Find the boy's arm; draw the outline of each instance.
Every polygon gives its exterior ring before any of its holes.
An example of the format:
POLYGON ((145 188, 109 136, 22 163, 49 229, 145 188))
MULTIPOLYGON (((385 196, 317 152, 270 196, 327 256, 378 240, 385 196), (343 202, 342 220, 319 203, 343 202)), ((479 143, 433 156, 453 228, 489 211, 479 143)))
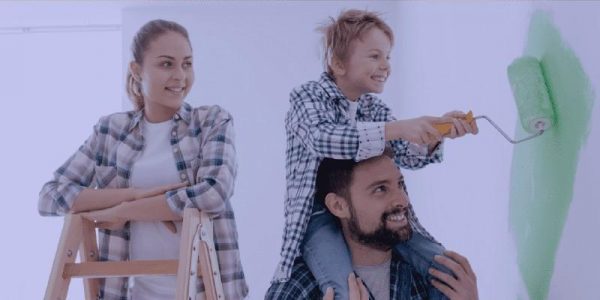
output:
MULTIPOLYGON (((395 160, 398 165, 404 168, 411 169, 419 169, 431 163, 437 163, 443 161, 443 139, 440 141, 434 141, 426 145, 412 143, 402 139, 391 139, 389 142, 395 153, 395 160)), ((373 103, 374 108, 373 111, 375 112, 373 118, 374 120, 386 122, 386 124, 393 124, 394 122, 398 122, 387 105, 377 98, 374 98, 373 103)))
MULTIPOLYGON (((326 101, 324 93, 320 90, 309 85, 304 85, 292 91, 290 101, 292 106, 286 120, 286 129, 293 135, 310 151, 316 156, 338 159, 353 159, 360 161, 383 153, 386 141, 399 141, 398 135, 417 133, 424 136, 434 136, 435 144, 440 137, 436 129, 431 126, 432 122, 449 121, 443 118, 423 117, 418 120, 396 121, 385 104, 376 98, 373 104, 375 109, 372 121, 351 123, 336 121, 334 101, 326 101), (431 134, 426 134, 422 131, 426 130, 431 134), (421 129, 410 129, 417 127, 421 129)), ((420 153, 423 147, 413 144, 413 151, 408 152, 408 142, 397 144, 399 148, 396 152, 403 160, 401 166, 408 168, 419 168, 431 162, 439 160, 441 147, 432 147, 432 153, 420 153)))

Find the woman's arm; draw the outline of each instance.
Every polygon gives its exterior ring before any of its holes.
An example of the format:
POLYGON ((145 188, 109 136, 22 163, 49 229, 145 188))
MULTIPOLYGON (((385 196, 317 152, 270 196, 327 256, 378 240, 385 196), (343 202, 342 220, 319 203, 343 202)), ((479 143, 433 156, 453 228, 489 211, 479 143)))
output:
POLYGON ((233 194, 237 167, 232 116, 225 110, 217 106, 213 106, 197 117, 202 121, 201 130, 204 136, 200 139, 201 147, 201 158, 198 163, 199 167, 196 173, 195 184, 177 190, 173 190, 166 193, 168 205, 175 214, 182 215, 185 207, 193 207, 208 213, 218 215, 225 211, 227 201, 233 194))
POLYGON ((52 180, 44 184, 39 194, 38 207, 39 214, 43 216, 54 215, 64 215, 72 211, 72 207, 75 200, 82 191, 89 187, 93 187, 92 183, 95 177, 95 168, 96 164, 97 150, 102 143, 100 137, 102 124, 107 123, 107 118, 103 116, 94 127, 92 133, 80 148, 64 163, 54 172, 52 180))
POLYGON ((163 195, 168 191, 173 190, 186 186, 186 183, 176 183, 150 188, 143 189, 135 188, 107 189, 95 189, 87 188, 81 191, 75 199, 71 208, 71 212, 75 213, 98 210, 112 207, 129 201, 145 199, 151 197, 163 195))
MULTIPOLYGON (((107 229, 114 230, 121 229, 127 221, 181 221, 182 217, 174 213, 169 206, 166 200, 166 196, 163 194, 141 199, 134 201, 123 202, 112 207, 104 209, 81 213, 83 217, 95 221, 97 227, 107 229)), ((165 222, 165 225, 174 233, 176 229, 171 222, 165 222)))

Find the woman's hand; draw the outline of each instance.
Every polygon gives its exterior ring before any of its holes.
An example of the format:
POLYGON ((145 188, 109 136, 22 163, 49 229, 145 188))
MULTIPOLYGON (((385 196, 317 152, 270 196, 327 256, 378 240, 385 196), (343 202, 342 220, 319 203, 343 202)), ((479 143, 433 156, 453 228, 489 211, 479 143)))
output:
POLYGON ((474 135, 478 133, 478 128, 475 120, 468 122, 465 120, 466 116, 465 112, 457 111, 452 111, 443 115, 444 117, 448 117, 452 119, 452 123, 453 125, 450 132, 444 136, 452 139, 466 135, 468 133, 474 134, 474 135))
POLYGON ((132 188, 133 192, 133 200, 137 200, 151 197, 159 195, 164 194, 169 191, 178 189, 186 186, 189 184, 186 182, 182 182, 180 183, 170 184, 149 188, 132 188))
POLYGON ((118 205, 108 208, 88 212, 80 213, 81 216, 95 223, 97 228, 107 229, 112 230, 118 230, 123 228, 125 224, 128 220, 125 214, 125 203, 123 203, 118 205))
MULTIPOLYGON (((95 223, 97 228, 107 229, 112 230, 118 230, 123 228, 126 222, 130 220, 130 217, 134 208, 129 208, 129 203, 122 203, 120 204, 109 208, 98 210, 82 213, 79 214, 87 219, 91 220, 95 223)), ((178 232, 174 221, 162 221, 163 225, 170 231, 174 233, 178 232)))
MULTIPOLYGON (((353 272, 348 276, 349 292, 349 300, 369 300, 369 293, 366 287, 361 279, 355 276, 353 272)), ((326 291, 325 296, 324 294, 323 300, 334 300, 334 292, 333 288, 329 287, 326 291)))
POLYGON ((454 276, 433 268, 429 271, 431 275, 437 278, 432 280, 432 285, 440 291, 451 300, 478 300, 478 294, 476 276, 466 258, 453 251, 445 251, 443 256, 435 256, 434 259, 439 263, 445 266, 453 272, 454 276))

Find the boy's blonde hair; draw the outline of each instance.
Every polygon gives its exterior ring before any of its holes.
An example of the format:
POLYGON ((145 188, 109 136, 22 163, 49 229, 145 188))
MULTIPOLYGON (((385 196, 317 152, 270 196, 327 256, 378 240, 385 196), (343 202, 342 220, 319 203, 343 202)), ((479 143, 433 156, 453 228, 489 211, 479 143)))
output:
POLYGON ((334 58, 344 62, 350 53, 350 46, 351 42, 362 37, 366 32, 375 27, 383 31, 389 39, 393 46, 394 38, 392 29, 381 19, 377 13, 364 10, 353 10, 341 11, 337 19, 330 17, 330 21, 317 29, 323 33, 323 60, 324 66, 329 74, 333 76, 333 71, 330 66, 334 58))

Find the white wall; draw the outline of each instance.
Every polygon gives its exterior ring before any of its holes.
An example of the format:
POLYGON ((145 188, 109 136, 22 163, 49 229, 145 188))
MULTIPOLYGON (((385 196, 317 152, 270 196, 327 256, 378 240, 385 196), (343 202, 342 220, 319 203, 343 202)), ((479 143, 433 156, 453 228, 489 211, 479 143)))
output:
MULTIPOLYGON (((60 218, 40 218, 36 213, 37 192, 52 173, 82 142, 99 116, 129 107, 123 95, 123 76, 132 35, 147 20, 159 17, 178 21, 190 30, 195 55, 196 83, 187 100, 195 105, 220 104, 234 115, 238 149, 239 173, 233 204, 239 229, 242 260, 251 290, 251 299, 262 299, 277 262, 283 227, 284 165, 285 138, 283 124, 290 89, 306 80, 316 79, 322 69, 319 59, 319 36, 313 28, 343 8, 368 8, 384 12, 384 17, 394 27, 397 43, 392 55, 394 72, 382 97, 400 118, 440 114, 453 109, 472 110, 477 114, 487 114, 512 134, 517 120, 517 114, 506 76, 506 66, 523 52, 529 16, 534 7, 529 3, 506 2, 488 3, 461 2, 457 4, 408 2, 299 2, 235 2, 168 5, 136 3, 91 3, 80 5, 60 3, 0 3, 0 26, 107 23, 122 24, 123 32, 0 35, 0 52, 10 65, 0 75, 7 117, 0 119, 0 129, 3 137, 1 183, 7 194, 8 218, 1 218, 0 226, 19 230, 7 230, 9 246, 0 247, 0 261, 12 271, 0 273, 0 284, 5 299, 36 299, 43 293, 62 222, 60 218), (28 269, 17 264, 19 259, 27 262, 28 269)), ((411 198, 421 220, 432 233, 448 247, 468 256, 478 275, 481 299, 515 299, 520 285, 512 241, 508 229, 508 198, 510 165, 513 148, 488 124, 480 123, 480 134, 446 142, 445 162, 419 171, 405 171, 411 198)), ((572 206, 559 253, 549 299, 568 299, 577 290, 577 299, 593 299, 593 285, 600 283, 595 271, 600 265, 593 258, 600 248, 600 241, 593 229, 599 228, 600 204, 592 190, 600 171, 598 160, 592 155, 600 150, 599 125, 595 122, 581 158, 572 206)), ((553 14, 565 38, 579 55, 596 89, 600 86, 599 42, 595 38, 599 29, 600 3, 551 3, 541 5, 553 14)), ((73 284, 70 299, 80 299, 80 284, 73 284)), ((596 104, 592 119, 600 117, 596 104)))
MULTIPOLYGON (((4 63, 0 75, 1 104, 3 116, 0 120, 0 130, 2 141, 0 160, 0 182, 3 193, 3 214, 0 223, 4 238, 0 247, 0 264, 3 269, 0 275, 1 299, 42 299, 62 226, 62 218, 41 218, 37 212, 38 193, 44 182, 50 179, 53 171, 61 165, 86 139, 100 116, 120 110, 120 98, 123 85, 120 79, 121 64, 120 31, 90 32, 50 33, 0 35, 0 56, 4 63)), ((53 3, 0 3, 0 27, 88 24, 120 24, 121 11, 118 6, 110 4, 80 5, 71 2, 67 4, 53 3)), ((82 299, 82 282, 77 281, 72 285, 73 299, 82 299)))

